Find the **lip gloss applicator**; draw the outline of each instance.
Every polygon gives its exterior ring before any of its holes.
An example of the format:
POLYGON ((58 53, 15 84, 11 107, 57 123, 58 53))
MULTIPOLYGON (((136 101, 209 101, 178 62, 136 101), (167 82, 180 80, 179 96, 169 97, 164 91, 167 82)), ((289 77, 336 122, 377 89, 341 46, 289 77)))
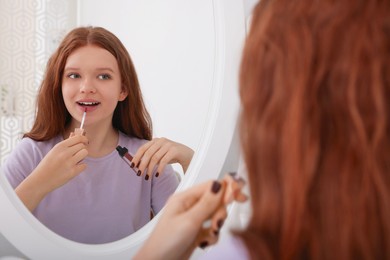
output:
POLYGON ((85 108, 82 119, 81 124, 79 128, 75 128, 74 133, 75 135, 79 134, 80 135, 84 135, 85 133, 84 128, 83 130, 83 126, 85 121, 86 116, 87 108, 85 108))
POLYGON ((121 157, 130 167, 137 175, 138 176, 140 176, 141 172, 131 161, 133 160, 133 157, 128 153, 128 149, 125 147, 121 147, 119 144, 116 148, 116 149, 121 157))

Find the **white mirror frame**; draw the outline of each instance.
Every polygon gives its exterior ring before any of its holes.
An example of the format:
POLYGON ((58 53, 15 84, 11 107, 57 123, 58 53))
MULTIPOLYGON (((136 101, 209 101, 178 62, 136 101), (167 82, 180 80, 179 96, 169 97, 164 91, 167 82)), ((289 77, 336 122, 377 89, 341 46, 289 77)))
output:
MULTIPOLYGON (((243 0, 212 0, 214 16, 215 44, 214 68, 211 101, 208 108, 208 115, 203 131, 200 144, 185 177, 176 191, 184 190, 196 184, 219 176, 226 160, 235 133, 239 109, 238 86, 238 71, 245 34, 245 18, 243 0)), ((16 195, 4 175, 0 173, 0 232, 7 241, 2 241, 0 236, 0 243, 10 243, 23 255, 30 259, 130 259, 148 236, 158 220, 159 215, 139 231, 128 237, 115 242, 99 245, 87 245, 74 242, 63 238, 48 229, 28 211, 16 195)))

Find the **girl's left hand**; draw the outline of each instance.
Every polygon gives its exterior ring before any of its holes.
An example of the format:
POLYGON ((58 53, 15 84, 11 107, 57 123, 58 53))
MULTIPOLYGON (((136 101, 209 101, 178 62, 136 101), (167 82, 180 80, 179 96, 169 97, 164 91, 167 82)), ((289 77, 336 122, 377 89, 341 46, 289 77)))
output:
POLYGON ((162 173, 164 168, 168 164, 179 163, 182 167, 185 173, 192 159, 194 152, 192 149, 180 143, 175 142, 170 140, 166 138, 155 138, 148 142, 139 148, 137 152, 134 156, 132 161, 143 174, 147 168, 147 174, 149 178, 157 165, 156 178, 162 173))

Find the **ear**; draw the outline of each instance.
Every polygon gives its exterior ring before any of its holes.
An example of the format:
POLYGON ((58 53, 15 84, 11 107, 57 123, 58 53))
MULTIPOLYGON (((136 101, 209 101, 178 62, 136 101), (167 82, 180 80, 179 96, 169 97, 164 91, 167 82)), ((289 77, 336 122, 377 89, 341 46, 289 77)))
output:
POLYGON ((128 93, 126 89, 124 88, 123 87, 119 95, 118 100, 119 101, 123 101, 128 95, 128 93))

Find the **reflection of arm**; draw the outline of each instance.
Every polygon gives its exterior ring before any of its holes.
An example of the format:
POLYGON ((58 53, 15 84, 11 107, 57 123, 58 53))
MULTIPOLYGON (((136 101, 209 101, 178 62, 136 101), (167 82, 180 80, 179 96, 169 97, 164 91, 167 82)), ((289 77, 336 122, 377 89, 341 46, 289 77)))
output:
POLYGON ((23 142, 21 146, 13 155, 10 160, 7 168, 8 174, 11 178, 14 174, 20 181, 13 184, 16 193, 29 210, 33 211, 45 196, 52 191, 63 185, 80 173, 87 167, 82 161, 88 153, 85 147, 87 140, 85 136, 75 136, 57 143, 55 140, 43 142, 36 142, 31 140, 23 142), (19 170, 15 171, 13 167, 21 167, 19 170))
POLYGON ((31 174, 43 156, 41 152, 36 145, 36 143, 30 139, 24 137, 20 142, 13 152, 8 156, 3 168, 4 173, 18 196, 25 205, 31 211, 36 207, 43 198, 44 194, 40 194, 39 189, 36 189, 39 185, 34 178, 30 178, 31 174))
POLYGON ((156 165, 158 165, 157 170, 159 174, 163 172, 164 169, 167 164, 179 163, 182 167, 185 174, 192 159, 194 152, 192 149, 183 144, 170 140, 166 138, 155 138, 152 140, 147 142, 140 147, 137 151, 132 161, 135 165, 139 164, 139 168, 143 173, 145 169, 149 169, 148 173, 149 177, 156 165))
POLYGON ((168 199, 175 191, 179 183, 179 180, 171 165, 167 165, 164 170, 163 174, 158 177, 154 177, 152 180, 152 189, 151 193, 152 197, 152 211, 156 214, 164 207, 168 199))

